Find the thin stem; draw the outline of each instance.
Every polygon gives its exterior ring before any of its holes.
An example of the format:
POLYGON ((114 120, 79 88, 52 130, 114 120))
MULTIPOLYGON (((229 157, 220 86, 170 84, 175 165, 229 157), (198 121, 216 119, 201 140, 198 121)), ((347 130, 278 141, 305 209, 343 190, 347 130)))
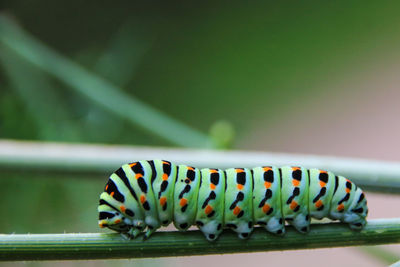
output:
POLYGON ((198 167, 215 167, 219 168, 240 167, 251 167, 267 165, 285 166, 283 165, 303 166, 309 168, 318 168, 331 171, 338 175, 342 175, 351 180, 366 190, 381 192, 400 192, 400 163, 373 160, 310 155, 273 153, 241 151, 221 151, 186 149, 176 149, 124 146, 86 145, 54 143, 0 140, 0 168, 18 168, 18 170, 26 170, 67 171, 100 174, 105 177, 124 163, 147 159, 165 159, 179 164, 183 163, 198 167))
POLYGON ((20 57, 28 62, 59 79, 92 102, 109 111, 147 130, 153 134, 159 136, 173 144, 185 147, 215 147, 214 141, 206 135, 178 121, 134 97, 125 93, 119 88, 82 67, 48 47, 20 28, 11 20, 6 16, 0 14, 0 42, 16 53, 20 57))
POLYGON ((263 229, 257 228, 248 240, 238 239, 237 235, 230 231, 225 231, 216 242, 209 243, 199 231, 177 232, 158 232, 145 241, 140 238, 133 240, 126 240, 118 234, 98 234, 94 233, 78 234, 52 234, 0 235, 0 260, 6 261, 17 260, 33 260, 98 259, 162 257, 233 253, 304 249, 351 246, 387 244, 400 242, 400 219, 383 219, 369 221, 366 227, 360 232, 351 231, 346 225, 338 223, 312 225, 311 230, 308 234, 300 234, 289 226, 285 237, 274 236, 268 233, 263 229))

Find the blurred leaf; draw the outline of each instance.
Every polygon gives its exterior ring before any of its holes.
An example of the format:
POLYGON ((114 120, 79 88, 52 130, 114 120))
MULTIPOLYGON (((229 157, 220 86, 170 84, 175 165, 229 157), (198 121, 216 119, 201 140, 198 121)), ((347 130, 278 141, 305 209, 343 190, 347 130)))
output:
POLYGON ((146 28, 143 29, 138 27, 138 25, 147 25, 146 21, 140 20, 141 21, 131 19, 123 24, 110 41, 105 50, 95 65, 93 71, 117 85, 121 87, 125 87, 135 74, 137 66, 140 64, 142 58, 153 42, 155 38, 152 33, 146 32, 146 28))
POLYGON ((47 76, 41 71, 17 57, 12 51, 3 46, 0 46, 0 59, 12 86, 11 88, 15 90, 17 94, 21 99, 37 125, 38 135, 41 140, 57 140, 76 141, 80 140, 79 136, 79 132, 76 127, 69 118, 67 108, 65 107, 60 95, 58 95, 56 90, 52 90, 54 86, 50 81, 47 76), (22 79, 21 74, 24 74, 22 79))
POLYGON ((3 85, 2 87, 3 91, 0 98, 0 133, 3 138, 22 139, 34 139, 38 137, 37 134, 38 130, 37 125, 31 113, 27 109, 26 105, 18 99, 12 91, 12 89, 3 85))
POLYGON ((191 147, 214 147, 213 140, 207 136, 153 108, 147 104, 122 92, 121 90, 105 80, 93 74, 49 48, 22 30, 17 25, 4 15, 0 15, 0 41, 9 48, 14 51, 25 60, 53 75, 90 100, 109 111, 138 125, 152 133, 161 137, 176 145, 191 147))

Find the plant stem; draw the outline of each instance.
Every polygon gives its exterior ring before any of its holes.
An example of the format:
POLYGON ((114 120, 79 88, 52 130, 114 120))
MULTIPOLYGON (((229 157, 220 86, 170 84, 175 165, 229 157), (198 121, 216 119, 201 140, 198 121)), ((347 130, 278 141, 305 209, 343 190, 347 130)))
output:
POLYGON ((147 159, 166 159, 178 164, 187 164, 197 167, 215 167, 219 168, 242 167, 253 167, 267 165, 285 166, 283 165, 303 166, 309 168, 318 168, 331 171, 338 175, 342 175, 351 180, 366 190, 381 192, 400 192, 400 163, 374 160, 309 155, 241 151, 221 151, 186 149, 159 148, 124 146, 76 144, 0 140, 0 168, 21 170, 68 171, 78 173, 92 173, 106 176, 124 163, 147 159))
POLYGON ((31 234, 21 235, 17 234, 7 235, 0 235, 0 260, 6 261, 19 260, 53 260, 131 258, 165 257, 214 254, 236 253, 304 249, 351 246, 387 244, 400 242, 400 219, 383 219, 369 221, 366 227, 360 232, 351 231, 346 225, 338 223, 312 225, 311 230, 308 234, 299 234, 290 225, 284 237, 274 236, 268 233, 263 229, 257 228, 248 240, 240 240, 235 233, 225 230, 216 242, 209 243, 199 231, 177 232, 158 232, 145 241, 140 238, 133 240, 126 240, 118 234, 103 234, 95 233, 73 234, 31 234))

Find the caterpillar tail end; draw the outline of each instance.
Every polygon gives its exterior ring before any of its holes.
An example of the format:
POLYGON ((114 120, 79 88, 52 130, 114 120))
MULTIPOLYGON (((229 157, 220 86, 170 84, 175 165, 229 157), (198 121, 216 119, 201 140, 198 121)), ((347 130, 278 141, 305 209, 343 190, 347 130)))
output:
POLYGON ((349 227, 353 230, 359 231, 363 229, 367 223, 366 219, 364 218, 360 218, 359 220, 352 222, 349 223, 349 227))

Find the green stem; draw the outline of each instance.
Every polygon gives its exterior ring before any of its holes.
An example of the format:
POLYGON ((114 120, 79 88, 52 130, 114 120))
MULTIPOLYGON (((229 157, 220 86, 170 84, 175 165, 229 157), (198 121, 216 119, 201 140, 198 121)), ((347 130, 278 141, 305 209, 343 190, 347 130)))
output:
POLYGON ((92 173, 106 176, 124 163, 147 159, 165 159, 179 164, 183 163, 198 167, 215 167, 219 168, 242 167, 251 167, 268 165, 285 166, 283 165, 303 166, 309 168, 318 168, 331 171, 338 175, 342 175, 348 178, 366 190, 380 192, 400 192, 400 163, 374 160, 310 155, 239 151, 221 151, 188 149, 156 148, 145 147, 72 144, 0 140, 0 168, 24 170, 67 171, 78 173, 92 173))
POLYGON ((237 235, 230 231, 225 231, 216 242, 209 243, 199 231, 177 232, 157 232, 149 239, 144 241, 140 238, 133 240, 126 240, 118 234, 100 234, 96 233, 78 234, 54 234, 0 235, 0 260, 6 261, 17 260, 60 260, 73 259, 77 260, 90 259, 135 258, 182 256, 233 253, 304 249, 335 247, 385 244, 398 243, 400 239, 400 219, 383 219, 369 221, 366 227, 360 232, 351 231, 346 225, 338 223, 312 225, 311 230, 308 234, 300 234, 289 226, 285 237, 274 236, 268 233, 263 229, 257 228, 248 240, 238 239, 237 235))
POLYGON ((94 103, 107 110, 123 118, 176 145, 187 147, 215 147, 216 145, 213 140, 206 135, 166 115, 140 100, 125 93, 119 88, 87 70, 48 47, 20 28, 14 22, 4 15, 0 15, 0 42, 16 53, 20 57, 46 72, 51 74, 94 103))

